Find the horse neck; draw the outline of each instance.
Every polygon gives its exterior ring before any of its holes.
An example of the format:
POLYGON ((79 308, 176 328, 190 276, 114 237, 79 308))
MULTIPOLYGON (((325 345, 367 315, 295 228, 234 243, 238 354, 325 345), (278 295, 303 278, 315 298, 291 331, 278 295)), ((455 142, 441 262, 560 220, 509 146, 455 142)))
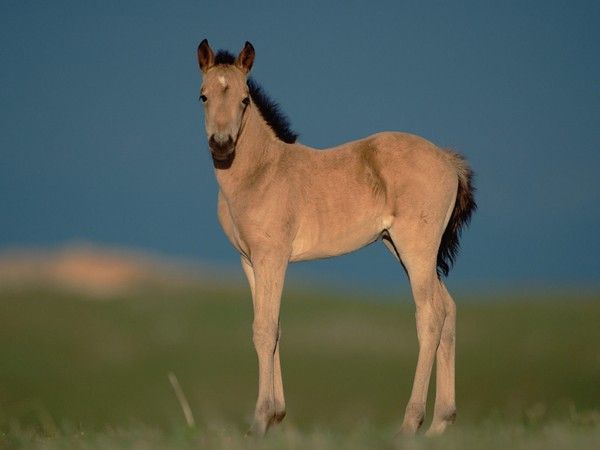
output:
POLYGON ((243 121, 240 133, 237 140, 234 159, 230 167, 226 169, 215 169, 216 177, 222 192, 226 198, 233 198, 238 191, 251 182, 255 182, 259 174, 264 177, 274 168, 282 152, 282 142, 278 140, 273 131, 265 121, 257 108, 253 105, 248 111, 243 121))

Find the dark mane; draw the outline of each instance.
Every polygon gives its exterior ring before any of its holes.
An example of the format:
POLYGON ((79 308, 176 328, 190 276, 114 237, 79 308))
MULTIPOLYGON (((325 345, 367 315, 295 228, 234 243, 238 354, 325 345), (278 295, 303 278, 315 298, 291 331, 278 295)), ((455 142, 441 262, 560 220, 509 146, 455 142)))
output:
POLYGON ((286 143, 293 143, 297 141, 298 134, 292 130, 289 120, 285 114, 280 109, 279 105, 268 96, 257 82, 253 78, 248 78, 248 86, 253 103, 255 103, 262 116, 275 133, 279 139, 286 143))
MULTIPOLYGON (((289 120, 285 114, 280 109, 279 105, 269 97, 259 84, 254 79, 249 78, 247 83, 249 88, 250 95, 254 104, 256 105, 266 123, 269 125, 279 139, 286 143, 293 143, 297 141, 298 134, 292 130, 289 120)), ((235 56, 226 50, 219 50, 215 57, 214 63, 217 64, 231 65, 235 63, 235 56)))
POLYGON ((234 55, 228 51, 224 50, 219 50, 216 55, 214 60, 214 64, 218 65, 221 64, 228 65, 232 65, 235 63, 235 59, 236 59, 234 55))

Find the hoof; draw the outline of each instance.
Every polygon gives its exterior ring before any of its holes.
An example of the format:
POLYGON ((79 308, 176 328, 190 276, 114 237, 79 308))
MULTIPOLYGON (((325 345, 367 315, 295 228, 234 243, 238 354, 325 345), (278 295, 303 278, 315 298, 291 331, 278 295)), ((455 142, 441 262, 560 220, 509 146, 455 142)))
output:
POLYGON ((255 421, 245 434, 246 437, 264 437, 266 433, 267 429, 267 426, 260 424, 255 421))
POLYGON ((432 424, 429 429, 425 432, 425 436, 429 438, 433 438, 441 435, 444 431, 446 427, 445 425, 441 426, 437 425, 435 426, 432 424))
POLYGON ((418 426, 409 426, 405 424, 403 424, 400 428, 400 430, 396 433, 396 437, 411 437, 415 435, 418 429, 418 426))
POLYGON ((265 435, 271 425, 278 424, 286 417, 286 412, 283 408, 281 411, 275 412, 262 413, 259 417, 255 417, 254 421, 250 429, 246 432, 246 436, 256 436, 261 437, 265 435))
POLYGON ((456 416, 456 410, 454 410, 442 416, 434 417, 433 421, 429 429, 425 434, 428 437, 433 437, 441 435, 446 429, 450 425, 455 422, 456 416))

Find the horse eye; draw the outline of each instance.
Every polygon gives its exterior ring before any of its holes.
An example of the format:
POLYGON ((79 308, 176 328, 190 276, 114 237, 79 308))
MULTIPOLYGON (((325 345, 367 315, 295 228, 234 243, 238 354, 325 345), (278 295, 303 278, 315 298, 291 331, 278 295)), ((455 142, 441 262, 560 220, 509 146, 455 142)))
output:
POLYGON ((250 99, 247 95, 242 101, 243 104, 247 106, 250 102, 250 99))
POLYGON ((200 95, 200 97, 199 97, 202 102, 206 102, 207 101, 207 97, 204 95, 200 95))

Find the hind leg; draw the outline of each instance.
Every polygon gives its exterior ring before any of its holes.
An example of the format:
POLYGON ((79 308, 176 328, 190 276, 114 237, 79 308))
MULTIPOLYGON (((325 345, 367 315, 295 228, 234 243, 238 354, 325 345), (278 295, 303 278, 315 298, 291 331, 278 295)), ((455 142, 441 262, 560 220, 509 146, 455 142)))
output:
POLYGON ((439 281, 437 287, 438 295, 444 306, 445 316, 439 344, 436 355, 436 394, 433 421, 429 429, 426 434, 430 436, 440 434, 446 429, 446 427, 454 422, 456 415, 455 390, 455 340, 456 306, 452 298, 445 287, 443 282, 439 281))
POLYGON ((410 399, 407 405, 401 431, 405 434, 414 434, 421 425, 423 421, 430 377, 436 351, 439 343, 443 321, 443 312, 437 303, 434 293, 434 284, 436 280, 435 270, 427 269, 411 269, 410 265, 407 263, 416 310, 415 315, 418 341, 419 345, 419 352, 410 399))
POLYGON ((403 264, 409 276, 416 309, 415 313, 419 352, 410 399, 407 405, 401 429, 402 434, 412 435, 418 430, 424 419, 426 402, 430 377, 444 322, 444 308, 437 290, 438 280, 436 270, 437 247, 439 239, 434 229, 424 229, 418 226, 404 227, 398 225, 389 230, 389 234, 384 237, 384 243, 392 250, 403 264))

